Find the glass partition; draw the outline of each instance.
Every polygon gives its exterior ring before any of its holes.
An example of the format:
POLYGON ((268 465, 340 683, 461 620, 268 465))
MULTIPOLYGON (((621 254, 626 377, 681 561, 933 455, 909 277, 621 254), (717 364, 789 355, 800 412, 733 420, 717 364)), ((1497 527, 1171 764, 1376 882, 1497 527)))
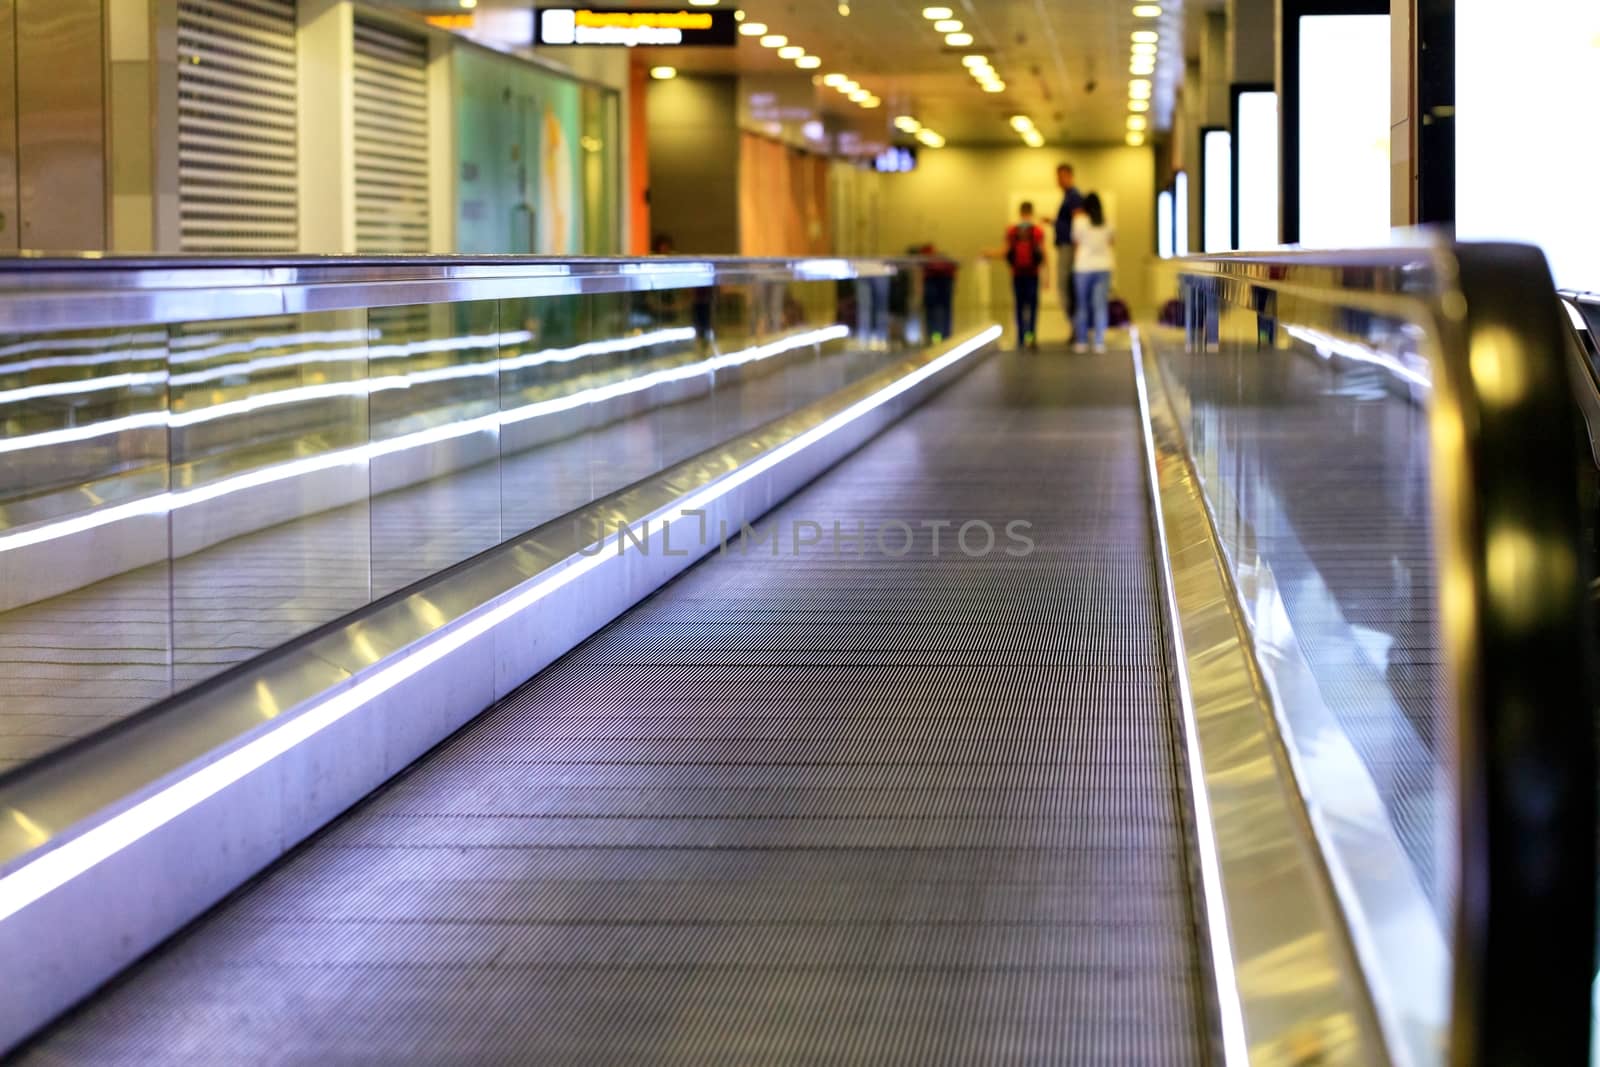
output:
POLYGON ((1419 1052, 1441 1041, 1448 1017, 1456 797, 1453 772, 1454 711, 1442 678, 1427 417, 1428 366, 1420 328, 1350 307, 1296 308, 1261 288, 1195 279, 1188 342, 1162 348, 1163 380, 1185 424, 1188 444, 1247 615, 1301 784, 1317 815, 1345 903, 1364 919, 1373 961, 1404 993, 1402 1027, 1418 1039, 1419 1052))
POLYGON ((920 292, 916 263, 887 267, 902 277, 861 276, 844 261, 815 261, 809 270, 777 263, 698 265, 694 286, 630 290, 623 284, 524 298, 515 295, 137 327, 17 334, 0 341, 0 773, 482 552, 847 386, 922 344, 921 331, 889 324, 888 284, 920 292))
POLYGON ((1578 554, 1571 404, 1562 363, 1545 360, 1554 303, 1534 298, 1548 279, 1536 254, 1507 256, 1516 267, 1482 291, 1465 288, 1495 274, 1477 265, 1507 250, 1448 254, 1423 248, 1369 253, 1223 259, 1187 264, 1182 279, 1187 329, 1154 341, 1153 374, 1182 426, 1299 785, 1390 1044, 1406 1063, 1435 1063, 1482 1038, 1459 1023, 1507 1010, 1504 992, 1474 1003, 1475 990, 1501 982, 1508 967, 1488 964, 1489 911, 1505 907, 1498 930, 1529 922, 1528 900, 1554 913, 1547 880, 1511 855, 1539 835, 1560 836, 1559 797, 1586 782, 1588 717, 1582 669, 1584 565, 1578 554), (1560 745, 1529 749, 1544 730, 1572 733, 1574 758, 1565 762, 1560 745), (1526 405, 1519 425, 1509 421, 1513 405, 1526 405), (1535 296, 1510 297, 1517 284, 1535 296))

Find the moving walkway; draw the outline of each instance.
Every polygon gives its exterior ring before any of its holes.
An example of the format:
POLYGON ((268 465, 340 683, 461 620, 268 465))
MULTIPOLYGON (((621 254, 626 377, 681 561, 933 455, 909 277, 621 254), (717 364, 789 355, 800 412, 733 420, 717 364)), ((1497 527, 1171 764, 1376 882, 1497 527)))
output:
MULTIPOLYGON (((204 340, 205 405, 129 403, 101 417, 216 427, 214 450, 152 457, 123 442, 96 455, 121 497, 50 482, 13 497, 47 517, 6 530, 19 554, 168 530, 170 554, 50 579, 0 622, 138 604, 129 575, 167 593, 168 696, 129 695, 111 726, 18 760, 0 783, 0 958, 23 961, 1 1022, 23 1061, 186 1060, 1116 1062, 1568 1062, 1588 1049, 1594 870, 1592 723, 1572 684, 1589 663, 1578 499, 1569 480, 1530 478, 1575 454, 1571 394, 1548 357, 1561 336, 1542 262, 1517 248, 1423 248, 1185 262, 1186 330, 1138 333, 1110 357, 989 355, 998 330, 980 323, 935 346, 918 329, 916 261, 727 262, 306 265, 275 278, 291 320, 245 324, 227 284, 205 289, 219 312, 197 326, 190 299, 79 329, 163 334, 204 340)), ((80 332, 21 331, 13 346, 31 361, 97 352, 80 332)), ((62 308, 124 277, 55 264, 62 308)), ((24 434, 80 450, 95 422, 50 426, 30 407, 24 434)), ((73 393, 3 376, 24 405, 73 393)))

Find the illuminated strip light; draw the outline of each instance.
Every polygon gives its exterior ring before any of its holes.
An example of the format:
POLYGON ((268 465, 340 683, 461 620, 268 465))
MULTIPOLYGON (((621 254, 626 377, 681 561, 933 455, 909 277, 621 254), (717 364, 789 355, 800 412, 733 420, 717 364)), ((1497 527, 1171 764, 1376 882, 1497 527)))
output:
POLYGON ((1154 523, 1168 611, 1175 624, 1169 628, 1175 651, 1180 706, 1184 721, 1191 799, 1195 814, 1196 839, 1217 996, 1225 1064, 1240 1067, 1249 1063, 1249 1045, 1233 955, 1215 830, 1198 740, 1198 724, 1187 670, 1183 669, 1187 654, 1178 616, 1173 573, 1166 546, 1167 533, 1159 497, 1159 480, 1149 398, 1143 365, 1141 337, 1136 327, 1130 329, 1132 356, 1154 523))
POLYGON ((1365 346, 1309 328, 1287 325, 1284 328, 1286 333, 1312 346, 1320 357, 1328 359, 1335 354, 1354 361, 1379 367, 1425 390, 1431 391, 1432 384, 1429 376, 1406 366, 1394 357, 1371 349, 1365 346))
MULTIPOLYGON (((850 329, 841 324, 805 333, 676 368, 583 391, 559 398, 411 433, 387 440, 265 467, 210 484, 180 491, 170 491, 10 534, 0 535, 0 553, 35 545, 141 515, 165 513, 248 489, 343 466, 361 465, 376 458, 525 421, 537 417, 609 399, 716 370, 768 358, 812 344, 848 337, 850 329)), ((166 423, 166 412, 155 413, 161 425, 166 423)))
POLYGON ((88 425, 41 432, 20 437, 0 438, 0 454, 76 442, 132 430, 167 426, 168 413, 164 410, 97 422, 88 425))
POLYGON ((193 371, 172 375, 169 380, 172 386, 188 386, 227 377, 246 376, 259 371, 279 369, 316 364, 360 361, 368 358, 365 347, 294 352, 288 355, 269 357, 198 371, 193 371))
MULTIPOLYGON (((113 363, 147 361, 167 361, 167 350, 163 347, 158 347, 122 349, 110 352, 100 352, 94 355, 50 357, 9 364, 0 363, 0 376, 11 376, 35 370, 63 367, 95 366, 113 363)), ((63 343, 39 344, 34 348, 55 349, 69 347, 63 343)))
MULTIPOLYGON (((201 362, 221 356, 298 345, 367 341, 372 332, 362 329, 262 336, 245 341, 213 344, 222 335, 214 334, 180 339, 188 344, 173 343, 171 354, 159 347, 96 354, 92 356, 50 358, 15 364, 0 364, 0 375, 7 376, 34 370, 60 367, 96 365, 134 360, 142 356, 178 365, 201 362)), ((517 344, 533 339, 532 331, 514 331, 477 338, 387 346, 295 353, 170 376, 174 385, 191 384, 231 375, 318 362, 333 362, 407 353, 452 350, 477 344, 517 344)), ((659 331, 613 342, 633 348, 647 343, 643 338, 682 334, 684 328, 659 331)), ((29 345, 0 348, 0 356, 10 354, 12 350, 68 347, 68 342, 41 342, 29 345)), ((108 339, 72 340, 80 347, 103 346, 108 339)), ((672 266, 668 273, 686 273, 682 267, 672 266)))
POLYGON ((296 345, 368 341, 372 332, 363 328, 331 331, 311 331, 293 334, 276 334, 260 335, 246 340, 234 341, 218 344, 214 342, 227 335, 213 333, 173 339, 172 346, 173 352, 168 361, 174 364, 198 362, 222 356, 296 345))
POLYGON ((29 352, 44 351, 56 351, 86 348, 100 350, 111 344, 124 341, 157 342, 164 340, 165 334, 160 331, 126 333, 109 336, 87 336, 43 337, 0 346, 0 359, 29 352))
POLYGON ((608 341, 587 342, 564 349, 554 349, 503 359, 500 364, 502 370, 512 371, 552 363, 565 363, 595 355, 622 353, 661 344, 692 340, 697 336, 694 327, 679 327, 659 330, 635 336, 608 341))
POLYGON ((168 375, 164 372, 129 373, 81 381, 63 381, 0 391, 0 404, 20 403, 42 398, 158 384, 166 381, 168 375))
MULTIPOLYGON (((607 544, 622 543, 623 529, 600 540, 600 551, 579 558, 500 605, 463 620, 399 659, 183 778, 0 878, 0 922, 6 919, 213 796, 476 639, 517 616, 603 563, 607 544)), ((992 327, 679 503, 671 517, 660 519, 662 527, 700 518, 695 514, 723 496, 999 338, 1003 330, 992 327)), ((651 518, 643 519, 644 535, 649 537, 651 518)))
MULTIPOLYGON (((594 355, 626 352, 665 343, 694 339, 694 327, 680 327, 603 342, 591 342, 566 349, 549 350, 495 361, 433 369, 348 382, 330 383, 279 390, 167 416, 165 423, 175 429, 252 413, 273 407, 329 399, 356 397, 439 382, 494 374, 557 362, 567 362, 594 355)), ((14 451, 123 432, 132 428, 159 424, 161 420, 152 415, 129 417, 140 421, 115 420, 1 440, 0 452, 14 451), (76 435, 68 438, 50 436, 68 433, 76 435)), ((264 365, 281 366, 365 359, 366 349, 349 349, 336 352, 304 353, 172 376, 169 383, 175 387, 245 372, 244 368, 264 369, 264 365)), ((35 386, 29 390, 50 390, 38 395, 61 395, 134 384, 122 379, 141 378, 155 383, 165 378, 162 373, 35 386)), ((468 349, 492 343, 477 336, 385 347, 385 354, 404 355, 468 349)), ((531 330, 497 335, 504 344, 522 343, 534 338, 531 330)), ((0 392, 0 403, 31 398, 0 392)))
POLYGON ((844 338, 851 332, 845 325, 836 325, 675 368, 670 368, 577 393, 512 409, 501 415, 502 424, 512 424, 635 393, 661 385, 701 376, 708 373, 770 358, 798 348, 844 338))

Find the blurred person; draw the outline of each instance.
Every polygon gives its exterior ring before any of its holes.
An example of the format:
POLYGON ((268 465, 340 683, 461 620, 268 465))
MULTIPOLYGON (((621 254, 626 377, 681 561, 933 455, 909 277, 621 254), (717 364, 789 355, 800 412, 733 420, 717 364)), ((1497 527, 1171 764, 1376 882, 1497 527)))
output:
POLYGON ((1078 302, 1073 276, 1076 269, 1075 250, 1072 234, 1073 222, 1085 199, 1075 184, 1074 167, 1064 162, 1057 166, 1057 182, 1063 193, 1062 203, 1054 219, 1054 240, 1057 256, 1057 279, 1060 302, 1072 337, 1082 340, 1082 332, 1074 332, 1078 302))
MULTIPOLYGON (((713 315, 714 289, 707 287, 700 287, 689 291, 689 303, 697 350, 703 353, 710 350, 715 338, 713 315)), ((658 300, 657 308, 662 321, 675 321, 679 315, 681 289, 651 290, 658 300)), ((671 256, 676 254, 675 242, 669 233, 657 233, 652 240, 652 255, 671 256)))
POLYGON ((921 246, 920 254, 927 258, 924 268, 924 290, 923 294, 926 331, 933 344, 940 343, 952 335, 953 288, 958 267, 955 261, 938 253, 935 246, 930 243, 921 246))
POLYGON ((1045 247, 1042 229, 1034 222, 1034 206, 1031 201, 1025 201, 1020 205, 1018 221, 1007 229, 1004 257, 1011 270, 1016 313, 1018 348, 1031 348, 1036 350, 1038 346, 1036 333, 1039 291, 1039 273, 1045 262, 1045 247))
POLYGON ((1093 349, 1097 354, 1106 352, 1104 338, 1108 316, 1108 304, 1111 274, 1114 266, 1114 229, 1106 222, 1102 204, 1097 194, 1091 193, 1084 198, 1071 226, 1075 258, 1073 276, 1076 300, 1074 320, 1074 352, 1085 352, 1090 313, 1093 317, 1093 349))

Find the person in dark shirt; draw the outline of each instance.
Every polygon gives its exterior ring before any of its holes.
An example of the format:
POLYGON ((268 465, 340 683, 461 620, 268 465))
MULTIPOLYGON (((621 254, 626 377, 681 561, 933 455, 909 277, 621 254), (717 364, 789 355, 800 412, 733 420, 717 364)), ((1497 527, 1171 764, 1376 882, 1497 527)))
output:
POLYGON ((1033 203, 1025 201, 1021 204, 1019 222, 1007 229, 1005 259, 1011 269, 1016 310, 1018 349, 1037 349, 1037 319, 1039 276, 1045 257, 1045 241, 1041 228, 1035 223, 1033 203))
POLYGON ((1057 255, 1057 279, 1062 309, 1066 316, 1070 333, 1075 319, 1077 304, 1076 292, 1073 280, 1074 248, 1071 235, 1074 215, 1082 208, 1084 198, 1076 186, 1073 167, 1066 162, 1057 167, 1057 183, 1063 191, 1063 199, 1059 210, 1053 221, 1055 229, 1054 239, 1057 255))

